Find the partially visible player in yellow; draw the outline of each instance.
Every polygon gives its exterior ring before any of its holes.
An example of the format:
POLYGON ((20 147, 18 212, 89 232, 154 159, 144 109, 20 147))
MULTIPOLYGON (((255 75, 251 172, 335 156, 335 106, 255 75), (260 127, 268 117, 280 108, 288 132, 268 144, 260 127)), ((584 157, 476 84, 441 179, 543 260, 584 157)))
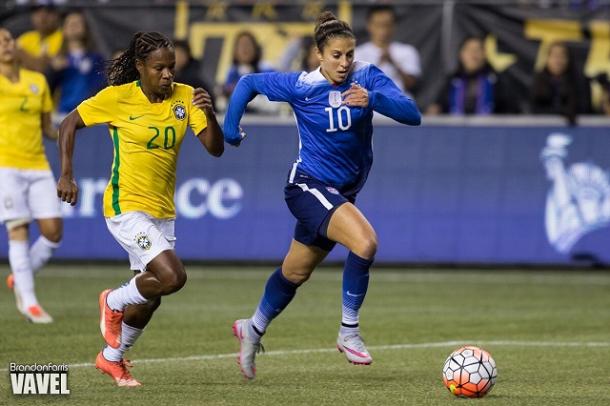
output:
POLYGON ((187 277, 182 263, 175 253, 174 221, 175 217, 174 197, 177 157, 186 132, 189 126, 210 154, 218 157, 224 152, 223 134, 217 122, 210 97, 204 90, 173 82, 175 63, 174 45, 162 34, 155 32, 141 32, 134 35, 128 49, 113 61, 108 71, 108 81, 111 85, 83 102, 63 120, 59 132, 59 142, 61 162, 61 174, 56 191, 63 201, 76 205, 78 190, 73 176, 72 161, 76 129, 97 124, 107 124, 114 147, 114 158, 108 186, 104 194, 104 214, 108 228, 117 241, 128 252, 132 271, 137 275, 119 288, 104 290, 99 296, 100 314, 100 326, 106 345, 96 358, 96 367, 113 378, 119 386, 140 386, 139 382, 132 377, 123 358, 125 351, 133 345, 161 302, 161 296, 172 294, 183 287, 187 277))
POLYGON ((45 71, 53 57, 57 56, 62 47, 63 37, 60 27, 60 14, 53 4, 39 4, 32 7, 31 16, 31 22, 34 29, 23 33, 17 40, 19 58, 24 67, 41 72, 45 71))
POLYGON ((57 136, 51 125, 52 104, 47 83, 43 74, 20 68, 16 60, 16 44, 9 30, 0 28, 0 221, 7 227, 9 243, 9 261, 12 272, 7 279, 7 285, 14 290, 18 310, 29 320, 35 323, 51 323, 53 318, 39 305, 34 288, 34 273, 44 265, 58 246, 62 236, 62 224, 59 201, 55 192, 55 181, 46 157, 42 139, 43 133, 54 140, 57 136), (41 235, 30 248, 29 242, 29 225, 34 218, 37 222, 41 235))

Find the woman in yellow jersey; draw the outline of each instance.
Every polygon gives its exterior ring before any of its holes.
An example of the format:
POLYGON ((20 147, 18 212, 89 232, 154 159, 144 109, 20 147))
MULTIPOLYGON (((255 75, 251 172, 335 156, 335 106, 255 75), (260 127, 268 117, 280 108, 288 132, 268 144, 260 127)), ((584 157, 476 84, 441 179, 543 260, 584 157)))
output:
POLYGON ((78 191, 73 176, 72 159, 76 129, 101 123, 108 125, 114 148, 114 158, 108 186, 104 194, 104 214, 110 232, 129 255, 132 270, 136 271, 136 276, 119 288, 104 290, 100 295, 100 328, 107 345, 97 356, 96 367, 113 378, 119 386, 137 386, 141 384, 130 375, 123 359, 124 353, 137 339, 160 303, 160 297, 171 294, 182 288, 186 281, 185 269, 174 250, 174 197, 177 157, 186 131, 189 125, 208 152, 214 156, 220 156, 224 150, 222 132, 215 117, 210 97, 204 90, 173 82, 175 62, 174 46, 166 37, 157 32, 135 33, 128 49, 112 62, 107 72, 110 86, 83 102, 65 118, 60 127, 59 140, 61 163, 61 175, 57 187, 58 196, 65 202, 76 204, 78 191))
POLYGON ((34 288, 34 275, 48 260, 62 238, 62 224, 59 201, 55 193, 55 182, 46 157, 42 140, 43 131, 47 137, 55 139, 56 135, 51 126, 51 117, 52 104, 46 80, 42 74, 19 68, 16 59, 16 47, 14 39, 8 30, 0 28, 0 219, 7 227, 9 243, 9 261, 12 272, 7 279, 7 285, 14 290, 18 310, 29 320, 36 323, 49 323, 53 320, 38 303, 34 288), (28 227, 33 218, 37 221, 41 235, 33 245, 29 246, 28 227))

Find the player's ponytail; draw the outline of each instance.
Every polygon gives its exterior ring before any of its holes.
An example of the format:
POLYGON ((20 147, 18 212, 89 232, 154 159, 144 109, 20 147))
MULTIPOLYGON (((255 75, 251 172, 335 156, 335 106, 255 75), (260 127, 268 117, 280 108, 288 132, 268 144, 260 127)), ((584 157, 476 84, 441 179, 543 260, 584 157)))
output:
POLYGON ((161 48, 169 48, 173 49, 173 44, 169 39, 159 32, 137 32, 133 37, 128 48, 116 58, 109 61, 107 72, 108 81, 110 85, 119 85, 131 82, 139 79, 139 74, 136 68, 136 60, 145 60, 151 52, 161 48))
POLYGON ((330 11, 325 11, 320 14, 317 19, 314 31, 314 41, 319 50, 322 51, 328 40, 335 37, 348 37, 356 39, 351 28, 347 22, 340 20, 330 11))

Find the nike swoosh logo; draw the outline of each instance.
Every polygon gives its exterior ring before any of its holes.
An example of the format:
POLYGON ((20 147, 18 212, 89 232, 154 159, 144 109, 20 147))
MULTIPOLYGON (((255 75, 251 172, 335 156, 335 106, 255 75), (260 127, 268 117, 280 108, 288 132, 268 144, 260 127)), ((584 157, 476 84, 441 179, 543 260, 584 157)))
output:
POLYGON ((143 114, 144 115, 134 116, 130 115, 129 118, 129 120, 135 120, 145 115, 143 114))
POLYGON ((346 292, 348 296, 355 297, 360 297, 364 295, 362 294, 353 294, 348 291, 346 292))

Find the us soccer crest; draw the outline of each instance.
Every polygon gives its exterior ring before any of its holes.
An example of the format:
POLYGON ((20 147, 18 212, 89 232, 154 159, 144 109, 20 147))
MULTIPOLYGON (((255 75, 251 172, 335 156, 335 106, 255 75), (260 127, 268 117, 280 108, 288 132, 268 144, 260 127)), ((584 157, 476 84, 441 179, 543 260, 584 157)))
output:
POLYGON ((186 116, 186 109, 184 105, 180 104, 176 104, 173 108, 173 112, 176 119, 180 120, 184 120, 186 116))
POLYGON ((135 240, 138 246, 144 250, 148 250, 151 248, 152 244, 150 240, 146 234, 142 232, 140 232, 135 236, 135 240))
POLYGON ((330 91, 329 94, 329 105, 332 107, 337 108, 341 106, 342 102, 342 96, 340 91, 330 91))

